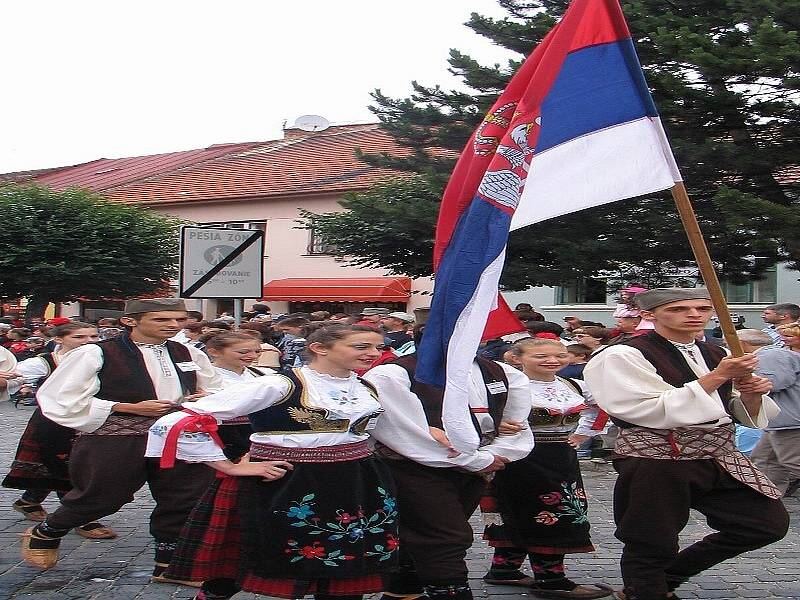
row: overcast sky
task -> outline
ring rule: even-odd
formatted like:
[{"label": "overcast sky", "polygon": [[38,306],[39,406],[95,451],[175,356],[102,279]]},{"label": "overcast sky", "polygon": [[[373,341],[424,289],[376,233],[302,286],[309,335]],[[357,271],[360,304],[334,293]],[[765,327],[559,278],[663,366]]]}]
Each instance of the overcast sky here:
[{"label": "overcast sky", "polygon": [[448,48],[457,48],[488,64],[505,61],[511,56],[463,26],[472,11],[501,17],[504,13],[494,0],[309,0],[292,2],[273,0],[5,0],[0,3],[0,53],[4,57],[2,105],[0,112],[0,173],[73,164],[104,157],[113,158],[204,147],[216,143],[269,140],[280,136],[282,123],[304,114],[320,114],[335,123],[371,120],[369,92],[376,87],[395,97],[408,96],[411,80],[453,88],[458,81],[446,71]]}]

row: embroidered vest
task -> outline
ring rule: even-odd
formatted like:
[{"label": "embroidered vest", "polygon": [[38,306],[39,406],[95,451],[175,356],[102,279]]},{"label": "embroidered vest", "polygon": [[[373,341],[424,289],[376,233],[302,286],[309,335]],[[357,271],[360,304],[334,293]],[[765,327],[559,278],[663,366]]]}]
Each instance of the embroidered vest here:
[{"label": "embroidered vest", "polygon": [[[141,352],[127,334],[97,343],[103,354],[103,365],[98,374],[100,388],[96,394],[98,398],[110,401],[124,403],[136,403],[157,398],[155,388],[148,372]],[[173,363],[192,362],[192,357],[187,347],[177,342],[169,340],[166,343],[166,350]],[[196,372],[186,372],[176,368],[179,380],[185,395],[195,394],[197,388],[197,379]]]},{"label": "embroidered vest", "polygon": [[[682,352],[664,337],[655,332],[652,332],[624,341],[619,344],[634,347],[642,353],[645,359],[655,367],[657,373],[665,382],[674,387],[678,388],[699,378],[686,362],[691,358],[686,357]],[[718,346],[697,340],[697,346],[709,369],[714,369],[726,355],[724,349]],[[729,405],[733,388],[730,380],[717,389],[726,412],[731,415]],[[635,425],[616,418],[612,417],[613,422],[620,427],[625,428],[634,427]]]},{"label": "embroidered vest", "polygon": [[[363,434],[372,415],[365,416],[352,423],[347,419],[331,419],[327,410],[311,405],[300,369],[284,370],[281,375],[289,380],[290,384],[289,390],[283,400],[278,403],[248,415],[254,432],[268,435],[291,434],[306,434],[345,432],[350,431],[357,434]],[[365,386],[377,402],[378,394],[374,387],[369,383],[359,378],[360,383]]]},{"label": "embroidered vest", "polygon": [[[565,414],[551,414],[548,409],[541,407],[536,407],[531,410],[528,421],[532,429],[539,427],[546,427],[568,425],[576,424],[580,419],[582,411],[578,410]],[[573,379],[557,375],[556,379],[564,383],[574,392],[583,398],[583,392],[578,384]],[[581,410],[586,408],[584,405]]]},{"label": "embroidered vest", "polygon": [[[508,397],[508,380],[502,367],[494,361],[480,357],[475,357],[486,387],[489,413],[494,424],[494,431],[487,436],[492,439],[497,436],[497,429],[501,421]],[[411,382],[411,391],[419,398],[431,427],[443,428],[442,417],[442,406],[444,389],[420,382],[415,379],[416,359],[416,352],[398,358],[390,363],[402,367],[407,373]],[[472,415],[473,424],[481,437],[486,438],[487,434],[483,432],[474,414]],[[493,383],[502,383],[502,386],[492,386]],[[482,444],[488,440],[482,439]],[[505,391],[498,391],[503,387]]]}]

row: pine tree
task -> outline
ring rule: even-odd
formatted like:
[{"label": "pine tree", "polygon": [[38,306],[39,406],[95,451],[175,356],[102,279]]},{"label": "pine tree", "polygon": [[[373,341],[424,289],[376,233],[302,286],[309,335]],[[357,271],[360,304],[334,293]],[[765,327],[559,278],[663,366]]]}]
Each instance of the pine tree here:
[{"label": "pine tree", "polygon": [[[624,0],[622,4],[639,56],[713,256],[723,276],[737,283],[756,278],[777,261],[788,260],[791,268],[800,269],[798,183],[800,169],[800,0]],[[393,252],[353,236],[355,224],[381,221],[381,204],[400,188],[407,195],[403,182],[385,185],[345,204],[355,213],[346,217],[351,228],[344,232],[329,215],[322,232],[328,241],[372,264],[410,273],[430,272],[430,262],[424,268],[420,257],[430,257],[438,199],[460,151],[519,65],[563,13],[567,0],[498,0],[509,15],[498,20],[473,13],[466,26],[515,54],[506,65],[483,65],[458,50],[450,50],[450,70],[461,78],[470,93],[414,83],[411,97],[395,100],[375,90],[373,110],[384,128],[410,154],[406,156],[362,156],[369,163],[423,175],[414,185],[428,187],[414,199],[425,204],[426,231],[417,215],[398,211],[385,224],[388,239],[392,239],[391,228],[404,228],[403,218],[414,219],[419,236],[402,242],[414,245],[413,251]],[[604,271],[620,271],[632,264],[644,265],[656,281],[667,265],[692,265],[691,253],[668,192],[575,213],[512,232],[502,284],[509,290],[540,284],[555,284]]]}]

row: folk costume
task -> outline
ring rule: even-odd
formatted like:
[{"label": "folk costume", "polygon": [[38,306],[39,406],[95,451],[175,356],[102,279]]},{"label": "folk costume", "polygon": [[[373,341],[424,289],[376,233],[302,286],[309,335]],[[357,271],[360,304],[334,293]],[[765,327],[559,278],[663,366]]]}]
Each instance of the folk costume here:
[{"label": "folk costume", "polygon": [[[2,487],[29,490],[26,495],[30,501],[31,506],[40,504],[51,491],[65,492],[72,488],[69,478],[67,461],[76,430],[60,426],[44,417],[38,406],[33,413],[22,435],[9,473],[2,482]],[[25,385],[39,387],[55,369],[59,361],[56,354],[46,353],[20,362],[15,370],[22,378],[9,381],[9,389],[13,391]]]},{"label": "folk costume", "polygon": [[[20,439],[10,471],[1,483],[2,487],[25,490],[22,496],[11,507],[31,521],[42,521],[48,516],[41,504],[53,490],[60,498],[72,488],[68,470],[68,461],[76,431],[62,426],[44,417],[37,405]],[[38,388],[46,380],[61,361],[62,355],[54,352],[43,354],[20,362],[15,369],[22,377],[9,381],[9,389],[13,391],[26,384]],[[118,537],[114,531],[97,522],[82,525],[74,530],[81,536],[91,539],[112,539]]]},{"label": "folk costume", "polygon": [[[253,432],[249,419],[246,415],[222,421],[218,430],[218,434],[224,445],[223,451],[229,460],[236,461],[250,450],[250,437]],[[215,369],[223,379],[223,389],[241,383],[251,381],[268,373],[256,367],[247,367],[241,374],[215,365]]]},{"label": "folk costume", "polygon": [[391,475],[386,466],[374,455],[366,440],[381,411],[374,388],[353,374],[347,378],[332,377],[305,366],[280,374],[269,374],[184,405],[185,413],[164,416],[150,430],[146,455],[159,457],[167,467],[174,458],[191,462],[219,461],[226,458],[213,438],[215,420],[223,421],[248,415],[254,432],[251,436],[250,461],[287,460],[295,466],[281,479],[266,482],[256,477],[225,477],[200,500],[184,529],[168,574],[175,579],[205,581],[198,599],[228,598],[240,590],[294,599],[306,595],[355,597],[384,589],[384,577],[397,563],[397,500]]},{"label": "folk costume", "polygon": [[[708,394],[696,380],[714,369],[726,354],[720,347],[703,342],[677,343],[653,332],[610,347],[591,359],[585,371],[585,379],[597,401],[621,429],[615,448],[614,466],[619,474],[614,493],[616,537],[624,543],[621,565],[626,597],[630,600],[660,600],[691,577],[727,559],[781,539],[788,529],[788,516],[775,486],[734,445],[734,421],[749,427],[762,428],[779,412],[775,403],[765,395],[758,415],[751,417],[730,382]],[[678,553],[678,534],[686,524],[691,507],[705,515],[713,533]],[[672,289],[647,291],[639,306],[646,310],[677,300],[708,298],[707,291]]]},{"label": "folk costume", "polygon": [[[583,382],[556,376],[554,381],[528,380],[530,409],[527,418],[537,444],[526,457],[507,466],[496,474],[481,505],[486,525],[483,538],[495,549],[491,568],[483,580],[497,584],[525,585],[544,597],[565,597],[598,598],[611,594],[610,588],[579,586],[565,577],[564,554],[594,552],[589,532],[588,506],[576,450],[567,442],[571,433],[592,436],[602,433],[591,428],[597,412],[594,401]],[[520,570],[526,558],[530,561],[534,576],[533,581]]]},{"label": "folk costume", "polygon": [[429,432],[429,425],[441,427],[442,390],[414,381],[416,354],[412,354],[369,370],[364,377],[377,388],[385,412],[373,433],[397,483],[400,518],[401,568],[386,589],[389,596],[418,595],[424,590],[429,598],[471,598],[465,556],[473,541],[473,532],[468,520],[476,508],[486,484],[485,477],[477,472],[493,463],[496,455],[515,461],[527,455],[534,444],[528,427],[514,435],[497,436],[497,427],[501,420],[525,422],[529,409],[526,376],[511,367],[485,359],[477,359],[472,368],[470,383],[470,405],[476,427],[482,438],[482,446],[474,453],[448,456],[448,449],[432,438]]},{"label": "folk costume", "polygon": [[[150,521],[150,531],[156,541],[154,579],[158,581],[170,559],[178,534],[194,504],[214,479],[213,472],[203,466],[182,462],[169,472],[160,470],[156,461],[144,458],[147,430],[156,419],[152,417],[112,412],[116,403],[135,403],[155,399],[174,403],[177,408],[183,398],[200,390],[215,391],[221,387],[222,380],[203,353],[173,341],[157,344],[136,343],[126,334],[97,344],[91,344],[72,350],[38,391],[38,400],[44,416],[62,426],[75,429],[79,432],[70,456],[69,473],[73,488],[62,498],[60,507],[23,538],[23,556],[46,568],[55,564],[60,540],[71,529],[114,513],[133,500],[134,493],[147,483],[156,503]],[[156,299],[136,302],[156,303],[175,299]],[[177,308],[152,308],[148,310],[181,310]]]}]

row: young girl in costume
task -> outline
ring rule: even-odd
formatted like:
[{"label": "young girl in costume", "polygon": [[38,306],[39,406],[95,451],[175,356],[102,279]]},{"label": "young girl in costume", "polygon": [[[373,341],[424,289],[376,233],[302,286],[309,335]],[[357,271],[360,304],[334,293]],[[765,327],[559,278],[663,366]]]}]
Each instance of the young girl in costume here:
[{"label": "young girl in costume", "polygon": [[[61,426],[46,418],[37,407],[31,417],[21,437],[11,469],[2,483],[3,487],[25,490],[21,497],[12,504],[13,510],[22,513],[27,520],[41,522],[48,516],[41,504],[53,490],[60,496],[72,488],[68,470],[68,459],[76,433],[74,429]],[[21,361],[14,369],[20,378],[10,380],[10,390],[26,385],[34,387],[41,385],[58,365],[65,355],[76,348],[99,340],[97,327],[77,321],[55,326],[51,331],[57,350]],[[114,531],[98,522],[92,522],[74,530],[78,535],[91,539],[112,539],[118,537]]]},{"label": "young girl in costume", "polygon": [[[384,338],[367,327],[334,325],[316,331],[307,338],[310,365],[242,383],[183,406],[185,411],[164,416],[150,429],[147,456],[162,457],[163,468],[176,459],[205,463],[227,475],[254,475],[226,477],[199,502],[183,531],[167,575],[176,580],[205,581],[196,600],[228,599],[240,590],[293,599],[312,593],[317,599],[335,597],[353,600],[384,589],[384,576],[397,564],[397,513],[393,482],[385,465],[373,456],[366,440],[381,410],[373,388],[359,379],[352,371],[368,367],[380,354]],[[253,430],[249,457],[236,465],[228,461],[213,438],[217,421],[249,415]]]},{"label": "young girl in costume", "polygon": [[[611,595],[611,588],[599,585],[578,585],[566,577],[564,570],[564,555],[570,553],[592,552],[594,548],[590,540],[586,498],[575,448],[580,439],[571,437],[576,430],[582,435],[594,435],[589,426],[592,420],[580,418],[593,402],[581,382],[559,377],[555,373],[569,363],[569,353],[558,339],[526,338],[515,343],[510,350],[513,360],[529,378],[532,406],[529,422],[534,434],[535,448],[526,458],[507,464],[505,469],[496,473],[489,495],[481,503],[487,525],[483,536],[495,550],[491,567],[484,580],[492,584],[525,586],[541,597],[590,599]],[[530,578],[520,570],[527,557],[530,561],[534,576]]]},{"label": "young girl in costume", "polygon": [[[261,353],[261,342],[250,334],[238,332],[222,332],[206,340],[205,350],[211,359],[213,366],[221,374],[225,387],[254,380],[273,371],[250,366]],[[227,458],[236,461],[249,451],[250,436],[254,433],[247,415],[221,422],[218,432],[225,445],[223,450]]]}]

